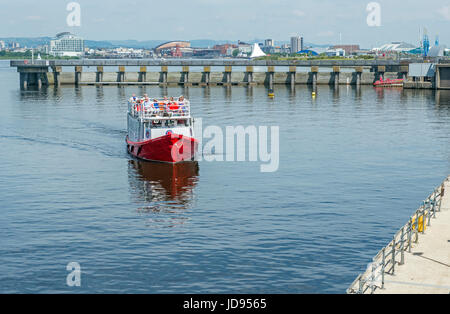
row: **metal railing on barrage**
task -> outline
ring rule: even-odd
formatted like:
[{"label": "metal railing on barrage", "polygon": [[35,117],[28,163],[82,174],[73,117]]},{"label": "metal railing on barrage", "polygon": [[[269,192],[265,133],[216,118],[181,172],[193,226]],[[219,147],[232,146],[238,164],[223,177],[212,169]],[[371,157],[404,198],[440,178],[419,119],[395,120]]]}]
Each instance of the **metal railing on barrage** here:
[{"label": "metal railing on barrage", "polygon": [[395,274],[396,266],[405,264],[405,251],[411,252],[413,242],[418,244],[419,238],[419,234],[424,234],[427,227],[431,225],[431,220],[436,218],[436,213],[441,211],[441,201],[445,192],[445,182],[450,181],[450,176],[439,186],[433,192],[422,204],[410,218],[407,224],[402,227],[395,235],[392,241],[375,256],[365,273],[360,274],[347,290],[347,294],[363,294],[368,293],[373,294],[376,289],[383,289],[385,282],[385,274],[391,275]]}]

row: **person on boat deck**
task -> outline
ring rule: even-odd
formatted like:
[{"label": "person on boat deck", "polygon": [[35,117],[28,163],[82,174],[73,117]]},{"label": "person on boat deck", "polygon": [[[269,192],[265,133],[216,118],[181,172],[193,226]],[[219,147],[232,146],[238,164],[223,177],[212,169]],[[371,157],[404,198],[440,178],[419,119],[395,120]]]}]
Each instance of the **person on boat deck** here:
[{"label": "person on boat deck", "polygon": [[130,102],[136,102],[137,98],[135,94],[132,94],[132,97],[130,98]]},{"label": "person on boat deck", "polygon": [[159,104],[157,100],[155,99],[153,99],[153,108],[155,109],[159,109]]},{"label": "person on boat deck", "polygon": [[173,110],[177,110],[179,107],[175,100],[174,101],[174,97],[171,97],[169,102],[166,108],[171,111]]},{"label": "person on boat deck", "polygon": [[137,103],[133,106],[135,106],[135,110],[139,112],[141,110],[142,104],[142,100],[139,100],[139,99],[135,102]]},{"label": "person on boat deck", "polygon": [[175,102],[171,102],[173,103],[170,103],[169,108],[171,110],[177,110],[181,107]]},{"label": "person on boat deck", "polygon": [[166,108],[166,104],[167,106],[168,101],[167,97],[164,97],[163,101],[159,103],[159,109],[161,110],[165,110]]},{"label": "person on boat deck", "polygon": [[152,105],[150,104],[152,104],[150,99],[147,95],[145,102],[150,106]]},{"label": "person on boat deck", "polygon": [[178,100],[179,106],[180,109],[184,112],[188,111],[187,110],[186,106],[184,102],[185,100],[184,96],[180,96]]},{"label": "person on boat deck", "polygon": [[152,109],[152,105],[149,100],[150,99],[146,99],[145,101],[144,99],[143,106],[146,111]]}]

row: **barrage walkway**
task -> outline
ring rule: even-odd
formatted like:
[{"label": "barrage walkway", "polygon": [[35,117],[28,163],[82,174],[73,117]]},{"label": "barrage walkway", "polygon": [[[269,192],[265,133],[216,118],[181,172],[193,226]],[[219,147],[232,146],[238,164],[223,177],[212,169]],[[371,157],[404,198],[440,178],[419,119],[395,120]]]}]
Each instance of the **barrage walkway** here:
[{"label": "barrage walkway", "polygon": [[450,175],[423,203],[410,219],[407,224],[398,231],[391,242],[376,255],[366,271],[358,276],[346,291],[351,294],[363,294],[367,293],[378,294],[450,294]]},{"label": "barrage walkway", "polygon": [[374,293],[385,294],[421,294],[425,293],[436,294],[450,294],[450,181],[446,181],[444,187],[446,192],[442,198],[441,207],[436,219],[432,221],[432,224],[420,238],[417,244],[413,245],[411,253],[405,251],[405,264],[398,267],[394,275],[388,274],[385,277],[385,284],[384,289],[377,289]]}]

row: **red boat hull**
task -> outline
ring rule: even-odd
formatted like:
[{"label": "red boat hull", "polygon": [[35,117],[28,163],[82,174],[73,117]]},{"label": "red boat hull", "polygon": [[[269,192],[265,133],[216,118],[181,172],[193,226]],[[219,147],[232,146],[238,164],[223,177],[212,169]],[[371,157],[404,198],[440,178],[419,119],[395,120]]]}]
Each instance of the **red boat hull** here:
[{"label": "red boat hull", "polygon": [[150,161],[154,161],[171,163],[175,163],[194,160],[198,147],[198,142],[196,139],[176,134],[170,134],[157,138],[141,142],[133,142],[126,138],[128,152],[133,156],[137,158]]},{"label": "red boat hull", "polygon": [[380,79],[373,84],[374,86],[383,87],[399,87],[403,86],[404,80],[402,79],[396,79],[390,80],[392,79],[385,79],[387,80]]}]

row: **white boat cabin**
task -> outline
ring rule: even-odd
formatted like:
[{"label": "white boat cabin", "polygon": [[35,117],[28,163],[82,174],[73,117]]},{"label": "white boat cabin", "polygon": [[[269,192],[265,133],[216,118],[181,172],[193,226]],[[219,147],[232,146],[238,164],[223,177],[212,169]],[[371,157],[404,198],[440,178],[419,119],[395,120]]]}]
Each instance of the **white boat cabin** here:
[{"label": "white boat cabin", "polygon": [[127,124],[128,126],[128,139],[133,142],[141,142],[146,141],[164,136],[170,133],[177,134],[189,137],[194,137],[193,130],[194,119],[190,115],[190,102],[182,97],[175,101],[166,99],[153,99],[132,97],[129,101],[128,106]]}]

